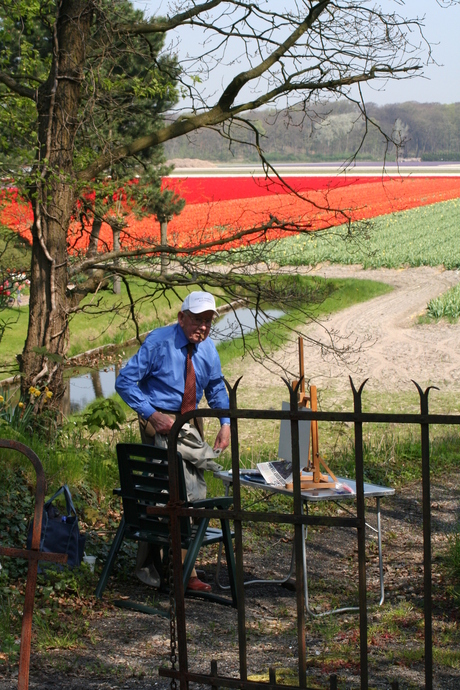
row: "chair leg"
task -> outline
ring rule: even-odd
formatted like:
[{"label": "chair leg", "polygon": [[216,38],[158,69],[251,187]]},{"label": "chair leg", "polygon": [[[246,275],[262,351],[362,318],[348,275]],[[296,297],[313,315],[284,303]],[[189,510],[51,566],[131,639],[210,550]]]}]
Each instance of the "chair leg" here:
[{"label": "chair leg", "polygon": [[197,526],[193,540],[189,546],[187,552],[183,565],[183,580],[184,590],[186,589],[188,582],[199,552],[206,534],[209,522],[209,518],[201,518]]},{"label": "chair leg", "polygon": [[114,562],[123,541],[126,527],[124,516],[122,516],[120,523],[103,569],[95,592],[95,596],[100,599],[104,590],[113,567]]},{"label": "chair leg", "polygon": [[222,538],[225,549],[229,579],[233,605],[236,609],[237,605],[236,573],[236,569],[232,538],[229,521],[225,519],[221,520]]}]

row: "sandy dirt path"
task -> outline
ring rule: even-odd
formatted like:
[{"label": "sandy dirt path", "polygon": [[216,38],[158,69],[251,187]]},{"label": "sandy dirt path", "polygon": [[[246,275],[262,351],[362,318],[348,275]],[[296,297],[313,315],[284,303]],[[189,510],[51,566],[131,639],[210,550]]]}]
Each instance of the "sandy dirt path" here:
[{"label": "sandy dirt path", "polygon": [[[435,324],[417,324],[418,318],[424,311],[430,299],[438,296],[460,282],[460,272],[428,267],[393,269],[364,270],[358,266],[332,266],[316,267],[310,274],[331,278],[346,278],[369,279],[383,282],[393,286],[393,291],[364,303],[353,306],[329,317],[321,324],[307,326],[304,332],[313,342],[305,341],[305,376],[320,388],[349,389],[349,374],[358,386],[364,379],[370,378],[366,388],[392,391],[413,389],[412,378],[422,386],[435,385],[451,390],[460,388],[460,323],[454,325],[443,322]],[[282,375],[281,367],[295,376],[299,371],[297,342],[292,342],[276,354],[276,363],[270,363],[270,371]],[[269,377],[263,365],[254,363],[251,367],[244,366],[244,387],[272,385],[276,377]],[[338,358],[324,348],[318,347],[318,341],[328,348],[332,339],[336,346],[345,351],[344,357]]]}]

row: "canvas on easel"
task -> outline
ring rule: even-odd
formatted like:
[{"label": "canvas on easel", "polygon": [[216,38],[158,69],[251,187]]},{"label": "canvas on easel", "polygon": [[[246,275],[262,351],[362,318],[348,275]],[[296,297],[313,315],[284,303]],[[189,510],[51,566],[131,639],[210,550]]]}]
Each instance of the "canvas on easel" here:
[{"label": "canvas on easel", "polygon": [[[300,460],[301,470],[304,466],[307,470],[310,464],[309,457],[310,438],[311,424],[310,420],[302,420],[298,422],[299,436]],[[291,424],[289,420],[281,420],[280,427],[278,453],[278,457],[288,461],[292,461],[291,430]],[[282,402],[282,411],[290,410],[290,406],[288,402]]]},{"label": "canvas on easel", "polygon": [[[306,466],[307,472],[303,472],[301,467],[301,489],[331,489],[331,483],[336,483],[337,479],[319,453],[318,432],[318,427],[317,420],[311,420],[309,438],[307,443],[300,441],[301,456],[302,458],[302,446],[307,449],[307,454],[308,462]],[[299,337],[298,343],[299,349],[299,369],[300,375],[298,381],[293,381],[293,387],[299,385],[298,392],[298,401],[299,407],[309,408],[313,411],[317,411],[317,391],[316,386],[310,386],[310,394],[306,395],[304,367],[304,359],[303,338]],[[294,483],[289,483],[285,486],[291,490]],[[311,447],[311,457],[309,457],[309,447]],[[326,471],[321,473],[321,466]],[[311,438],[311,446],[309,442]]]}]

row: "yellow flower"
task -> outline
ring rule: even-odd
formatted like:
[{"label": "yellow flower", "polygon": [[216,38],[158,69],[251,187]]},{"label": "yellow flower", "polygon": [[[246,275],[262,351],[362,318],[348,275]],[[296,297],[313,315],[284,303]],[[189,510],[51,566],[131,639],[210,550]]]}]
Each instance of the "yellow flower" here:
[{"label": "yellow flower", "polygon": [[3,402],[4,402],[4,397],[0,395],[0,403]]},{"label": "yellow flower", "polygon": [[46,392],[46,397],[49,399],[51,399],[53,395],[52,391],[48,390]]},{"label": "yellow flower", "polygon": [[34,389],[33,394],[36,398],[40,397],[41,393],[41,391],[37,389]]},{"label": "yellow flower", "polygon": [[21,408],[25,407],[24,406],[24,404],[22,401],[18,403],[18,407]]}]

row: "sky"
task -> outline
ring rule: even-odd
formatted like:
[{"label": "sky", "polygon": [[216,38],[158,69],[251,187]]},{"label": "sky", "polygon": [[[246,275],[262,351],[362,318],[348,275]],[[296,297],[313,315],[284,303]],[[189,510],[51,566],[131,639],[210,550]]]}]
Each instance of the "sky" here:
[{"label": "sky", "polygon": [[[391,6],[397,12],[408,17],[424,17],[424,35],[431,45],[434,58],[438,64],[427,66],[424,71],[425,78],[418,77],[400,82],[390,81],[378,91],[366,87],[364,94],[366,100],[380,105],[408,101],[449,103],[460,102],[460,4],[448,7],[441,7],[437,0],[400,0],[391,2],[387,0],[379,0],[384,10]],[[159,0],[136,0],[132,3],[140,9],[145,9],[148,16],[152,12],[166,12],[167,4]],[[283,0],[267,0],[268,4],[272,3],[279,8]],[[447,0],[438,0],[440,4],[447,5]],[[188,48],[184,42],[183,49]]]},{"label": "sky", "polygon": [[384,91],[378,93],[371,91],[366,98],[380,105],[399,102],[409,101],[451,103],[460,102],[460,5],[448,7],[440,7],[436,0],[405,0],[405,10],[399,9],[400,13],[409,16],[426,16],[424,23],[424,35],[431,44],[434,58],[438,64],[427,66],[424,71],[427,78],[418,77],[402,82],[392,82],[387,84]]}]

